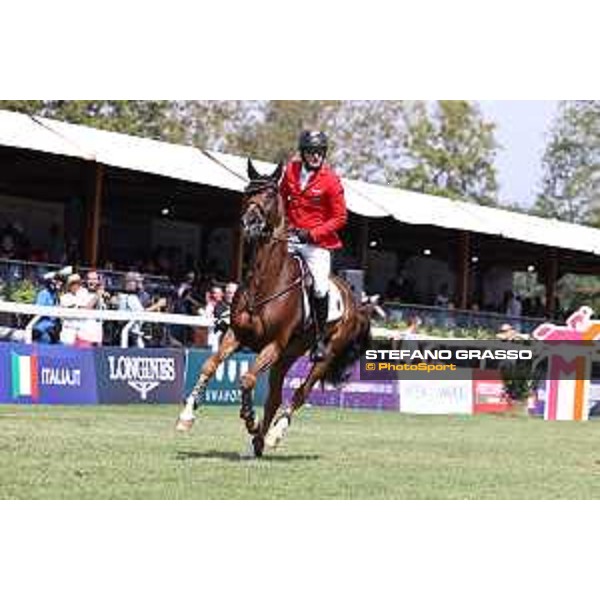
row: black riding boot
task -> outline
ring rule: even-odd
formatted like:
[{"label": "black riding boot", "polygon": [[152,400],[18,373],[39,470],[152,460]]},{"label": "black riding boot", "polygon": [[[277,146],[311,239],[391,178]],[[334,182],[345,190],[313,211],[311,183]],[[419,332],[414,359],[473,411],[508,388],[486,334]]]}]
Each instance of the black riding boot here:
[{"label": "black riding boot", "polygon": [[313,347],[311,357],[313,362],[324,361],[326,354],[325,335],[325,331],[328,313],[328,294],[321,298],[314,298],[316,333],[315,343]]}]

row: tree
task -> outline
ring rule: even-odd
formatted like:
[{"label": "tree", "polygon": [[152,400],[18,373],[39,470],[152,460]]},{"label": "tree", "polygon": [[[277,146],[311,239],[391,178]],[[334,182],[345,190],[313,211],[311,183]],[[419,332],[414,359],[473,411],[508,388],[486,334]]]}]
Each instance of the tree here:
[{"label": "tree", "polygon": [[494,137],[495,125],[484,120],[477,105],[464,101],[439,101],[432,108],[425,103],[417,103],[406,114],[406,131],[405,149],[408,165],[389,175],[389,179],[401,187],[432,194],[488,205],[495,205],[497,201],[497,186],[494,158],[498,146]]},{"label": "tree", "polygon": [[408,117],[415,103],[404,101],[343,101],[332,116],[331,130],[334,143],[334,148],[331,154],[332,160],[339,172],[348,177],[376,183],[388,183],[388,174],[401,168],[406,161],[406,153],[404,147]]},{"label": "tree", "polygon": [[595,223],[600,226],[600,101],[574,101],[561,103],[558,115],[550,131],[550,140],[543,158],[543,170],[542,190],[538,197],[534,206],[534,213],[542,216],[551,217],[577,223]]},{"label": "tree", "polygon": [[339,106],[339,101],[286,101],[277,100],[254,106],[254,119],[248,114],[249,106],[241,107],[245,113],[237,118],[242,122],[242,126],[229,133],[226,140],[226,147],[228,151],[237,153],[275,162],[288,159],[296,150],[299,132],[304,129],[317,129],[330,130],[334,114]]}]

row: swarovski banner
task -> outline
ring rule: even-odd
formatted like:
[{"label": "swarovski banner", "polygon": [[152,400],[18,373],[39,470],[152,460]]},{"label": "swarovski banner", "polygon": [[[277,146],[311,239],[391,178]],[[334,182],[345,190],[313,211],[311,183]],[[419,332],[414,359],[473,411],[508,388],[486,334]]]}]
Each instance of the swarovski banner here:
[{"label": "swarovski banner", "polygon": [[77,405],[97,403],[96,378],[94,368],[94,357],[93,350],[86,350],[40,344],[10,344],[2,344],[0,352],[0,402],[18,404],[68,404]]},{"label": "swarovski banner", "polygon": [[180,403],[183,399],[184,370],[185,366],[184,351],[180,350],[155,348],[139,349],[102,348],[96,351],[96,369],[98,380],[98,394],[99,402],[105,404],[133,404],[137,403],[158,404]]},{"label": "swarovski banner", "polygon": [[[256,358],[256,354],[248,353],[236,353],[222,363],[209,383],[204,398],[204,403],[208,405],[228,405],[239,406],[241,401],[240,378],[250,367]],[[189,393],[195,383],[204,362],[212,353],[207,350],[188,350],[187,355],[187,361],[185,383],[185,395]],[[253,400],[255,406],[263,406],[268,389],[268,372],[262,374],[258,377]]]}]

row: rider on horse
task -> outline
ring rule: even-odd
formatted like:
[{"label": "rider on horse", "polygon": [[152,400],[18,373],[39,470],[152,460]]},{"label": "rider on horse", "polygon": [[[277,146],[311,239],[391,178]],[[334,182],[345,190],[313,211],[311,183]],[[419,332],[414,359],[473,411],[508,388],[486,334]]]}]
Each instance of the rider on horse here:
[{"label": "rider on horse", "polygon": [[300,157],[290,161],[286,167],[280,186],[280,191],[285,204],[287,220],[291,233],[289,249],[302,255],[314,280],[314,308],[317,333],[312,353],[312,358],[314,362],[323,360],[326,354],[325,339],[325,330],[328,313],[329,280],[331,268],[331,250],[343,247],[337,232],[346,225],[347,214],[343,188],[339,178],[329,165],[325,162],[328,146],[327,136],[322,131],[302,131],[299,140]]}]

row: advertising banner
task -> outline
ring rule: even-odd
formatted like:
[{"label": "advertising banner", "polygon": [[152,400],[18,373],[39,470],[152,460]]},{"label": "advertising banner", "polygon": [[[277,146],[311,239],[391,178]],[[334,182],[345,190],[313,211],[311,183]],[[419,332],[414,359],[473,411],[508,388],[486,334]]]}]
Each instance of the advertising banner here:
[{"label": "advertising banner", "polygon": [[473,414],[473,384],[470,380],[442,380],[436,381],[400,380],[400,412],[418,414]]},{"label": "advertising banner", "polygon": [[10,375],[10,352],[9,348],[11,345],[7,343],[0,343],[0,403],[8,403],[10,400],[10,383],[9,379]]},{"label": "advertising banner", "polygon": [[185,364],[184,351],[177,349],[147,348],[143,349],[131,348],[102,348],[95,351],[98,382],[98,401],[103,404],[165,404],[182,402]]},{"label": "advertising banner", "polygon": [[38,344],[3,344],[0,353],[2,383],[0,387],[0,402],[22,404],[69,404],[76,405],[97,403],[96,374],[95,375],[93,350],[74,349],[69,347]]},{"label": "advertising banner", "polygon": [[[339,389],[329,384],[315,384],[307,401],[311,405],[329,407],[386,410],[399,410],[399,388],[398,381],[361,381],[360,376],[360,364],[356,363],[348,380]],[[312,364],[307,357],[300,357],[289,371],[284,381],[284,402],[290,403],[294,392],[303,382],[308,375]]]},{"label": "advertising banner", "polygon": [[507,399],[501,375],[499,371],[481,370],[473,369],[473,389],[474,413],[504,412],[510,409],[510,404]]},{"label": "advertising banner", "polygon": [[[214,376],[209,383],[205,396],[205,405],[240,405],[241,400],[240,377],[246,373],[257,356],[250,353],[236,353],[219,366]],[[212,353],[207,350],[188,350],[185,374],[185,397],[190,392],[204,362]],[[259,376],[254,392],[253,402],[255,406],[263,406],[268,392],[268,372]]]}]

